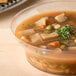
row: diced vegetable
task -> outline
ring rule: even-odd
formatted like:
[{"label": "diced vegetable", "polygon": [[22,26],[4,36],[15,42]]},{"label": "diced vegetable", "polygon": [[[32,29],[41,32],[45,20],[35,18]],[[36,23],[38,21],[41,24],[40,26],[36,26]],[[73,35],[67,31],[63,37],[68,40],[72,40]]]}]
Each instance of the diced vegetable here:
[{"label": "diced vegetable", "polygon": [[30,38],[31,42],[34,43],[38,43],[43,41],[39,33],[36,33],[30,36]]},{"label": "diced vegetable", "polygon": [[46,21],[48,18],[49,17],[44,17],[39,20],[35,22],[36,26],[39,26],[46,25]]},{"label": "diced vegetable", "polygon": [[43,39],[44,40],[53,39],[58,37],[58,34],[55,32],[51,32],[53,33],[45,34],[40,34]]},{"label": "diced vegetable", "polygon": [[21,31],[22,34],[27,36],[35,33],[34,29],[29,29]]},{"label": "diced vegetable", "polygon": [[63,50],[66,49],[67,46],[66,45],[62,45],[59,47]]},{"label": "diced vegetable", "polygon": [[67,16],[66,18],[65,13],[61,13],[61,14],[56,16],[55,19],[59,22],[63,22],[67,20]]},{"label": "diced vegetable", "polygon": [[45,29],[46,27],[46,25],[42,25],[41,28],[41,29]]},{"label": "diced vegetable", "polygon": [[51,42],[47,44],[49,47],[60,47],[60,42],[58,41],[53,41],[55,42]]},{"label": "diced vegetable", "polygon": [[50,31],[54,28],[50,25],[49,24],[46,28],[46,30],[50,30]]},{"label": "diced vegetable", "polygon": [[53,26],[55,30],[60,29],[61,25],[59,24],[55,24],[57,23],[51,25]]},{"label": "diced vegetable", "polygon": [[30,40],[23,36],[20,38],[20,39],[24,41],[29,42]]}]

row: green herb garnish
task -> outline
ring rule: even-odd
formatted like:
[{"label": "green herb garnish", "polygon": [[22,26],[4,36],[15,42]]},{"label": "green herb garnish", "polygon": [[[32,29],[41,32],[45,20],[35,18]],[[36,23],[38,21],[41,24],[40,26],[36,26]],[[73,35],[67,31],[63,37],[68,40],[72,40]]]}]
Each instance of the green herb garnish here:
[{"label": "green herb garnish", "polygon": [[29,26],[34,26],[36,24],[32,23],[29,23]]},{"label": "green herb garnish", "polygon": [[60,68],[62,69],[66,69],[70,66],[66,65],[61,65]]},{"label": "green herb garnish", "polygon": [[65,25],[67,26],[64,26],[60,29],[55,31],[59,34],[60,38],[64,39],[68,39],[71,35],[75,34],[76,32],[75,32],[73,27],[69,25]]}]

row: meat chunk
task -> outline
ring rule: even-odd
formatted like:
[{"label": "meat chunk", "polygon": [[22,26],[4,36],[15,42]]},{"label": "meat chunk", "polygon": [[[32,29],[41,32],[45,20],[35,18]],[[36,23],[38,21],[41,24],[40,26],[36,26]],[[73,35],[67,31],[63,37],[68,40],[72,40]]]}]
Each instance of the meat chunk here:
[{"label": "meat chunk", "polygon": [[55,19],[53,17],[49,17],[46,21],[46,23],[47,25],[55,23]]},{"label": "meat chunk", "polygon": [[34,43],[39,43],[43,41],[39,33],[36,33],[30,36],[30,38],[31,42]]},{"label": "meat chunk", "polygon": [[66,18],[65,13],[63,13],[61,14],[56,16],[55,19],[59,22],[63,22],[67,20],[67,16]]},{"label": "meat chunk", "polygon": [[55,32],[48,34],[41,34],[41,36],[43,39],[44,40],[53,39],[58,37],[58,34]]},{"label": "meat chunk", "polygon": [[48,18],[49,17],[44,17],[42,18],[36,22],[35,21],[36,26],[39,26],[46,25],[46,21]]},{"label": "meat chunk", "polygon": [[21,31],[22,34],[27,36],[31,35],[35,33],[34,29],[29,29]]}]

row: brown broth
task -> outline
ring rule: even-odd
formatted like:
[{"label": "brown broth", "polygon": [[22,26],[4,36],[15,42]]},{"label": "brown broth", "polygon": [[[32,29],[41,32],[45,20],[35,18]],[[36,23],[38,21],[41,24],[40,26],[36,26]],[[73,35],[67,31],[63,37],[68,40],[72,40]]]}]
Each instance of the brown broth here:
[{"label": "brown broth", "polygon": [[[41,18],[44,17],[49,16],[54,17],[62,13],[63,12],[48,12],[50,13],[45,13],[33,16],[34,17],[29,18],[21,23],[17,28],[15,34],[17,37],[20,37],[20,34],[17,32],[27,29],[32,27],[28,27],[28,24],[31,23],[35,22]],[[70,11],[65,13],[67,14],[65,15],[70,16],[70,20],[74,21],[76,25],[76,12],[72,12]],[[61,23],[64,24],[66,23]],[[28,28],[23,28],[26,27]],[[71,23],[71,22],[70,21],[70,23]]]}]

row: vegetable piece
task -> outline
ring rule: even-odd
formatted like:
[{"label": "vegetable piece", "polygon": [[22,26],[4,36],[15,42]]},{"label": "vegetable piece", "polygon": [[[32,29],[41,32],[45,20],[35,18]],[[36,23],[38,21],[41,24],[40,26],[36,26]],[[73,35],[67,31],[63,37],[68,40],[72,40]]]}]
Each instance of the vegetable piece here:
[{"label": "vegetable piece", "polygon": [[22,34],[28,36],[35,33],[34,29],[29,29],[21,31]]},{"label": "vegetable piece", "polygon": [[60,29],[61,25],[59,24],[55,24],[57,23],[51,25],[53,26],[55,30]]},{"label": "vegetable piece", "polygon": [[48,18],[49,17],[44,17],[39,20],[35,22],[36,26],[39,26],[46,25],[46,21]]},{"label": "vegetable piece", "polygon": [[68,25],[64,26],[60,29],[55,31],[59,34],[60,38],[65,39],[71,38],[69,37],[74,34],[75,34],[75,32],[72,26]]},{"label": "vegetable piece", "polygon": [[56,16],[55,19],[59,22],[63,22],[67,20],[67,16],[66,18],[65,13],[61,13],[61,14]]},{"label": "vegetable piece", "polygon": [[66,49],[66,45],[62,45],[59,47],[63,50]]},{"label": "vegetable piece", "polygon": [[54,28],[50,25],[49,24],[46,28],[46,30],[50,30],[50,31]]},{"label": "vegetable piece", "polygon": [[45,29],[46,27],[46,25],[42,25],[41,28],[41,29]]},{"label": "vegetable piece", "polygon": [[23,35],[20,39],[26,42],[27,42],[31,41],[28,39],[24,36]]},{"label": "vegetable piece", "polygon": [[30,23],[27,25],[32,26],[36,25],[34,24],[36,23]]},{"label": "vegetable piece", "polygon": [[43,40],[53,39],[58,37],[58,34],[55,32],[48,34],[40,34]]},{"label": "vegetable piece", "polygon": [[30,38],[31,42],[34,43],[38,43],[43,41],[39,33],[36,33],[30,36]]},{"label": "vegetable piece", "polygon": [[60,47],[60,42],[58,41],[53,41],[55,42],[51,42],[47,44],[47,46],[52,47]]}]

